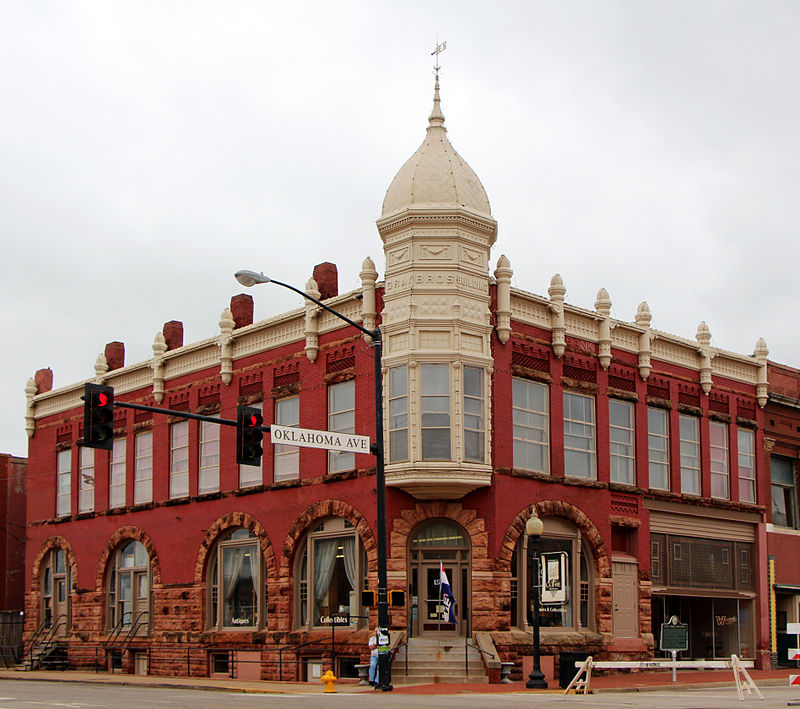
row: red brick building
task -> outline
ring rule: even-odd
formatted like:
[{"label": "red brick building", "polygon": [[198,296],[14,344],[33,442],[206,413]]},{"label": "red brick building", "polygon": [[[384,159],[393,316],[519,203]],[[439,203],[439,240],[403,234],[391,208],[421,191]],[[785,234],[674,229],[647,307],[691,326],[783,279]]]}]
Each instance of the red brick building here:
[{"label": "red brick building", "polygon": [[[524,524],[534,512],[545,522],[540,546],[546,575],[541,608],[543,653],[558,662],[586,652],[601,657],[646,658],[656,653],[660,623],[674,615],[689,624],[689,658],[743,656],[763,665],[771,661],[767,554],[792,555],[796,537],[773,541],[765,517],[773,491],[765,445],[768,365],[763,341],[751,357],[714,348],[704,322],[693,341],[653,329],[646,302],[631,321],[613,319],[609,294],[601,289],[592,309],[567,304],[561,276],[552,276],[546,297],[511,287],[512,267],[504,255],[489,267],[497,229],[483,185],[447,140],[437,86],[424,142],[390,184],[377,225],[387,261],[382,282],[371,259],[364,260],[360,289],[339,295],[335,265],[318,265],[305,290],[368,329],[380,325],[383,337],[389,588],[406,590],[406,607],[392,609],[393,636],[412,658],[415,645],[437,635],[454,644],[470,637],[512,663],[531,653],[532,559]],[[361,590],[377,586],[375,464],[373,456],[265,443],[262,467],[236,466],[234,428],[120,408],[116,412],[114,449],[110,452],[82,448],[81,382],[55,390],[41,372],[29,388],[30,471],[36,482],[27,506],[26,628],[30,636],[44,622],[75,666],[120,661],[127,669],[157,674],[230,672],[232,656],[240,672],[267,678],[303,675],[297,657],[314,664],[330,660],[331,632],[319,620],[330,613],[349,613],[353,622],[333,638],[339,674],[366,656],[366,638],[376,613],[361,606]],[[374,432],[373,351],[361,333],[311,303],[255,324],[250,296],[239,295],[222,314],[218,334],[184,345],[180,323],[167,323],[154,342],[152,360],[126,366],[122,343],[111,343],[96,364],[94,381],[113,386],[118,400],[235,419],[237,404],[261,405],[266,423],[369,435]],[[440,623],[439,566],[443,563],[456,600],[456,623]]]},{"label": "red brick building", "polygon": [[24,570],[25,548],[25,534],[26,466],[26,459],[0,453],[0,569],[4,570],[0,583],[0,611],[21,611],[24,606],[25,574]]}]

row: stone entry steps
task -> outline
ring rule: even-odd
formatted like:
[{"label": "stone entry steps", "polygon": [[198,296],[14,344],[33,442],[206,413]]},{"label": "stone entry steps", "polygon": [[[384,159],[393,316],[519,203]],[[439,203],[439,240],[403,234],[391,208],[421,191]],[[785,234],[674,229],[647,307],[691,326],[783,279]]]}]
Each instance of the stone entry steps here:
[{"label": "stone entry steps", "polygon": [[[399,649],[392,664],[392,683],[402,684],[419,683],[488,683],[488,677],[480,652],[471,647],[467,648],[465,661],[465,638],[452,638],[442,639],[438,645],[436,638],[409,638],[407,645]],[[408,656],[408,671],[406,674],[406,652]]]}]

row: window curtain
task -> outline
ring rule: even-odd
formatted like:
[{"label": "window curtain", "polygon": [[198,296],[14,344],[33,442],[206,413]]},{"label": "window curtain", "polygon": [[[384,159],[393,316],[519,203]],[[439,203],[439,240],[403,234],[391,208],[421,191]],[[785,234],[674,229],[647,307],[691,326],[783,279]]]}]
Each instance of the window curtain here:
[{"label": "window curtain", "polygon": [[239,575],[244,558],[244,554],[245,550],[240,548],[223,549],[223,566],[224,574],[223,581],[225,592],[225,600],[229,602],[236,590],[237,584],[239,579]]},{"label": "window curtain", "polygon": [[317,604],[322,600],[328,591],[334,568],[339,539],[319,539],[314,541],[314,597]]},{"label": "window curtain", "polygon": [[[343,543],[344,565],[347,578],[352,590],[356,590],[356,570],[355,547],[355,537],[351,536],[343,539]],[[354,612],[353,608],[350,612]]]}]

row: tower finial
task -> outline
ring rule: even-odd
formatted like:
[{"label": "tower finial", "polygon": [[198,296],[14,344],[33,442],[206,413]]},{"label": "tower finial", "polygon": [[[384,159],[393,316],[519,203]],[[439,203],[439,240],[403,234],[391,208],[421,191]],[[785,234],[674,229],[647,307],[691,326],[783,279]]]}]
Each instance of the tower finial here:
[{"label": "tower finial", "polygon": [[441,110],[439,92],[439,73],[440,69],[439,60],[439,56],[446,48],[446,41],[439,44],[437,36],[437,44],[435,50],[430,54],[436,57],[434,67],[435,82],[434,101],[433,109],[429,117],[429,122],[430,126],[438,126],[443,127],[444,123],[444,116]]}]

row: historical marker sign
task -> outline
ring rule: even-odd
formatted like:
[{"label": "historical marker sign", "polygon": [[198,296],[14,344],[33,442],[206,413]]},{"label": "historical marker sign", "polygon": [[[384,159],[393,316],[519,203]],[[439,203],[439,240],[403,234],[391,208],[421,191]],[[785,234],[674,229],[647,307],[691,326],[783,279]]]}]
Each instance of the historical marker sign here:
[{"label": "historical marker sign", "polygon": [[661,624],[660,648],[662,651],[685,652],[688,648],[688,625],[679,622],[677,617],[673,616],[668,623]]}]

